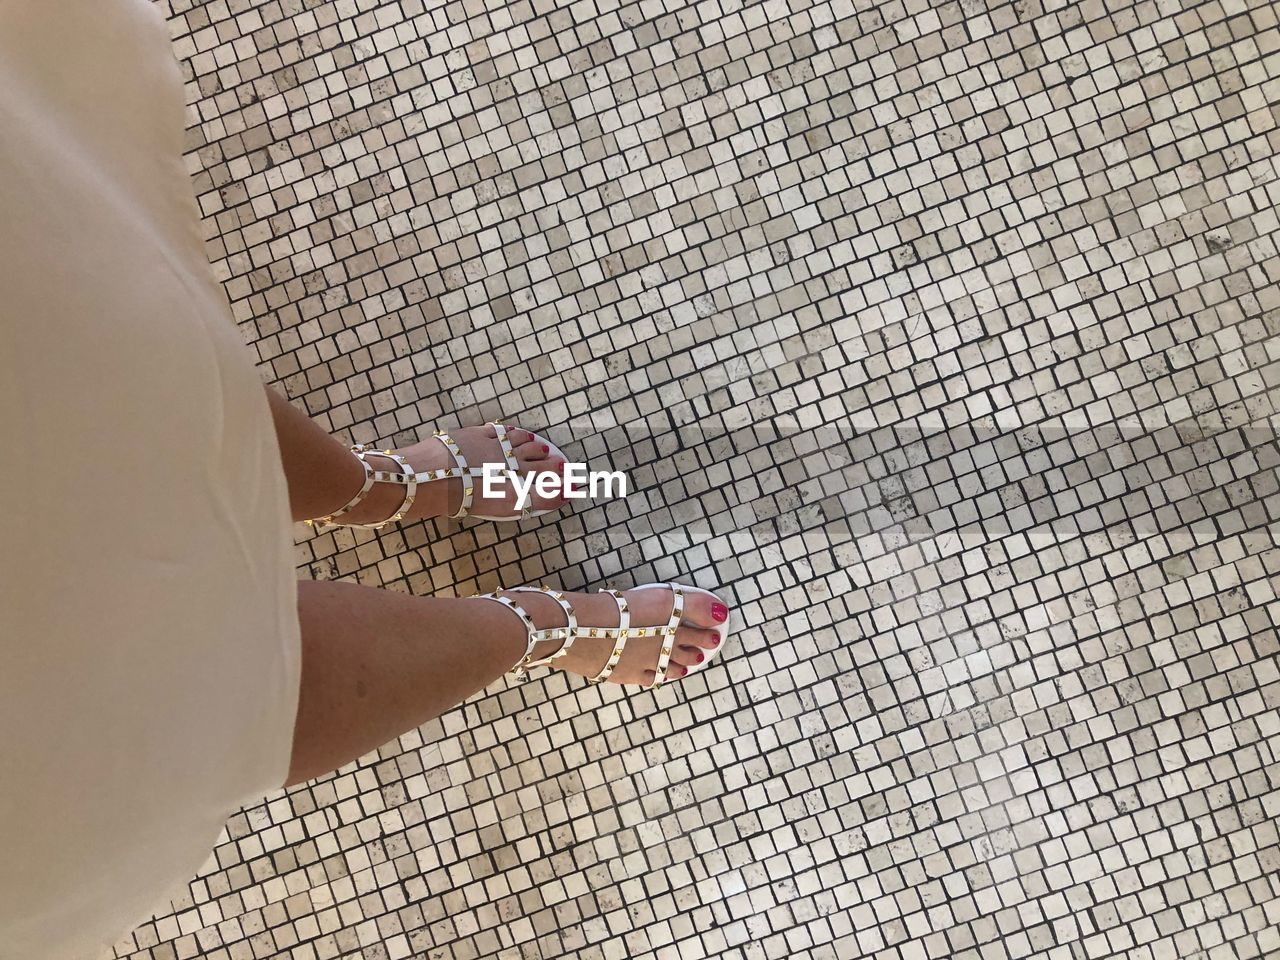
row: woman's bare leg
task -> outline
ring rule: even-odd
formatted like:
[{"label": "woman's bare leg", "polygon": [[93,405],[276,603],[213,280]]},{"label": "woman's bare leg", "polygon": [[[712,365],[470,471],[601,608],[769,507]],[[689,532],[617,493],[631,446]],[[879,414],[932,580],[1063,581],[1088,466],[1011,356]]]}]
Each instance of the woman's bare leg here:
[{"label": "woman's bare leg", "polygon": [[[522,659],[529,635],[515,613],[486,599],[417,597],[344,582],[302,581],[297,588],[302,637],[302,675],[290,773],[285,787],[333,771],[450,709],[493,682]],[[727,618],[727,607],[704,596],[685,598],[686,618],[679,627],[667,677],[676,681],[720,643],[713,627]],[[651,638],[629,643],[609,682],[636,684],[651,682],[660,640]],[[594,676],[608,658],[614,641],[581,636],[556,666],[581,676]],[[626,591],[633,626],[665,625],[673,605],[669,590]],[[615,626],[618,622],[617,604],[605,594],[568,594],[581,626]],[[541,594],[508,594],[526,609],[538,628],[563,625],[563,613],[554,600]],[[560,641],[542,641],[533,652],[537,659],[552,653]]]},{"label": "woman's bare leg", "polygon": [[344,582],[303,581],[297,586],[302,638],[302,677],[288,786],[319,776],[354,760],[457,705],[511,669],[526,651],[527,633],[513,614],[488,600],[417,597]]}]

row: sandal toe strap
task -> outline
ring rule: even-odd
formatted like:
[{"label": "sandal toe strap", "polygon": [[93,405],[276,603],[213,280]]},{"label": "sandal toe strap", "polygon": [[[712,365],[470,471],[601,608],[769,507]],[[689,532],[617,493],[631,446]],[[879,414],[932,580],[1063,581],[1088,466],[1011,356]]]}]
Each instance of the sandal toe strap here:
[{"label": "sandal toe strap", "polygon": [[675,642],[677,629],[682,617],[684,602],[683,591],[679,584],[666,584],[673,592],[673,610],[666,627],[656,628],[662,632],[662,645],[655,670],[655,676],[653,682],[647,688],[652,689],[657,687],[666,681],[666,674]]},{"label": "sandal toe strap", "polygon": [[618,591],[610,589],[598,591],[611,595],[617,604],[619,612],[619,625],[614,628],[593,628],[588,632],[584,630],[584,635],[615,639],[615,645],[606,664],[596,676],[587,679],[592,683],[599,683],[606,680],[620,661],[629,635],[629,627],[630,615],[625,597]]},{"label": "sandal toe strap", "polygon": [[[520,470],[519,464],[515,456],[507,426],[497,421],[490,421],[489,425],[493,427],[501,448],[506,468],[511,476],[519,475]],[[531,503],[527,502],[520,512],[522,516],[527,517],[531,515],[532,511]]]},{"label": "sandal toe strap", "polygon": [[458,445],[446,432],[438,431],[432,435],[444,444],[453,459],[455,465],[452,469],[444,471],[431,471],[417,476],[419,480],[432,480],[456,477],[460,479],[462,484],[462,497],[458,511],[451,515],[450,519],[458,519],[468,516],[474,489],[474,478]]},{"label": "sandal toe strap", "polygon": [[497,438],[500,444],[507,469],[513,472],[519,472],[519,467],[508,432],[508,428],[504,424],[491,420],[488,425],[493,426]]}]

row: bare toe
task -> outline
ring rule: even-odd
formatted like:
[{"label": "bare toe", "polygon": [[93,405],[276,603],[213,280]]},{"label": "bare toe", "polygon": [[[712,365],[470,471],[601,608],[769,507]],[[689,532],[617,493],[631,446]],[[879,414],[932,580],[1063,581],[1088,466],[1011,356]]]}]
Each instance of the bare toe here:
[{"label": "bare toe", "polygon": [[714,650],[720,644],[720,636],[715,630],[701,629],[689,627],[680,630],[680,643],[688,646],[696,652]]},{"label": "bare toe", "polygon": [[532,464],[546,459],[550,452],[550,445],[529,434],[532,439],[513,446],[513,452],[518,462],[522,464]]},{"label": "bare toe", "polygon": [[529,431],[518,428],[507,428],[507,435],[513,447],[518,447],[534,439],[534,434]]},{"label": "bare toe", "polygon": [[[688,668],[670,662],[665,673],[667,681],[673,681],[681,679],[689,673]],[[645,669],[639,676],[638,682],[645,686],[651,685],[656,675],[655,671],[651,669]]]},{"label": "bare toe", "polygon": [[684,624],[699,627],[706,631],[714,633],[727,621],[729,613],[727,605],[717,597],[701,593],[686,596]]},{"label": "bare toe", "polygon": [[705,660],[705,654],[695,646],[681,644],[673,648],[671,655],[671,663],[677,664],[683,667],[691,668]]}]

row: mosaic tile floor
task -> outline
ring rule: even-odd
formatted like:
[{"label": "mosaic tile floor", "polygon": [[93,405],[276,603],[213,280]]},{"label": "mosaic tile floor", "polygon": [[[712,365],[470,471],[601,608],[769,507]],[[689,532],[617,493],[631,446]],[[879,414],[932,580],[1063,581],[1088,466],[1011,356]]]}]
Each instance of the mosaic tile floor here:
[{"label": "mosaic tile floor", "polygon": [[189,158],[215,264],[264,375],[343,438],[405,444],[424,430],[502,416],[546,431],[573,458],[628,471],[636,493],[512,529],[470,522],[299,538],[299,571],[419,593],[458,593],[544,579],[573,589],[678,576],[731,596],[744,623],[714,669],[654,695],[593,688],[557,675],[499,687],[352,766],[237,813],[190,892],[115,948],[128,958],[701,958],[1240,958],[1280,956],[1280,687],[1277,410],[1280,333],[1280,25],[1271,2],[756,2],[165,0],[191,99]]}]

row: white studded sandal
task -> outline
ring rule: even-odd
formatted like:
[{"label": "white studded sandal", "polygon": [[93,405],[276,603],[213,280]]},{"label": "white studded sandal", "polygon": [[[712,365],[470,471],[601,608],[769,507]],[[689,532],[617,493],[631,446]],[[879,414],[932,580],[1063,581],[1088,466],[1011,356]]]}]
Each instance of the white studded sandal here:
[{"label": "white studded sandal", "polygon": [[[525,654],[509,673],[517,678],[525,675],[532,668],[550,665],[568,652],[575,640],[582,637],[614,640],[614,646],[605,664],[595,676],[587,678],[590,683],[604,683],[620,661],[628,641],[635,638],[662,637],[663,641],[656,664],[654,681],[645,688],[653,689],[667,681],[666,673],[675,643],[676,630],[683,616],[685,596],[699,594],[717,599],[715,595],[699,588],[675,583],[649,583],[631,589],[664,589],[673,591],[673,610],[666,625],[635,628],[630,626],[630,615],[626,599],[620,591],[609,589],[597,591],[612,595],[618,607],[619,621],[616,627],[585,627],[578,624],[572,607],[562,593],[546,587],[515,587],[501,592],[530,592],[546,594],[556,600],[564,612],[566,624],[539,630],[526,611],[512,599],[494,594],[483,594],[478,597],[495,601],[509,608],[520,617],[528,632],[528,643]],[[705,668],[723,647],[728,634],[728,621],[715,627],[721,642],[706,654],[704,661],[688,668],[687,676]],[[561,644],[554,652],[541,659],[533,660],[533,650],[538,642],[560,640]]]},{"label": "white studded sandal", "polygon": [[[498,522],[510,522],[554,512],[554,508],[534,511],[528,504],[517,514],[506,516],[487,515],[471,511],[475,483],[484,473],[484,466],[469,466],[456,442],[446,432],[438,431],[431,434],[446,447],[454,462],[453,468],[414,473],[402,456],[387,450],[382,450],[362,444],[354,444],[349,448],[363,466],[365,477],[362,487],[346,505],[328,516],[305,520],[306,524],[319,531],[338,526],[377,530],[402,519],[408,512],[416,497],[419,484],[459,478],[462,483],[462,498],[458,511],[449,516],[453,519],[471,517]],[[348,513],[364,500],[376,482],[394,483],[406,487],[405,498],[394,514],[385,520],[369,524],[341,523],[336,519]],[[491,421],[508,470],[518,473],[520,469],[504,424]],[[370,454],[389,458],[400,466],[400,472],[375,469],[366,458]],[[551,455],[564,459],[563,454],[547,441]]]}]

